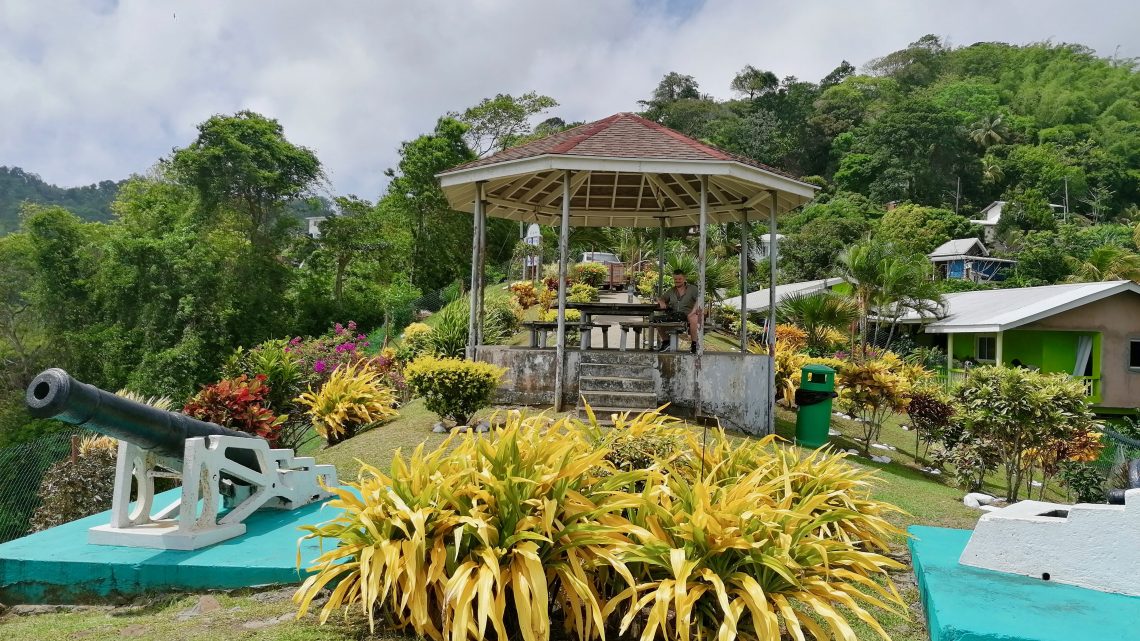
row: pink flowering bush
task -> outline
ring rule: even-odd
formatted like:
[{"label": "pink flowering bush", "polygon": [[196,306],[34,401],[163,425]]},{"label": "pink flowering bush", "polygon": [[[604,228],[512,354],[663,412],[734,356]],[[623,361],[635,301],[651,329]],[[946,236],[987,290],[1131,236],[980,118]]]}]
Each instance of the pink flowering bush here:
[{"label": "pink flowering bush", "polygon": [[398,399],[407,400],[407,386],[403,378],[401,365],[390,351],[377,355],[366,353],[371,344],[364,333],[360,333],[355,322],[349,320],[347,324],[335,323],[331,330],[320,336],[313,338],[293,337],[284,349],[297,357],[305,384],[301,387],[310,387],[315,390],[323,385],[340,365],[353,365],[366,360],[369,366],[380,374],[381,379],[396,392]]}]

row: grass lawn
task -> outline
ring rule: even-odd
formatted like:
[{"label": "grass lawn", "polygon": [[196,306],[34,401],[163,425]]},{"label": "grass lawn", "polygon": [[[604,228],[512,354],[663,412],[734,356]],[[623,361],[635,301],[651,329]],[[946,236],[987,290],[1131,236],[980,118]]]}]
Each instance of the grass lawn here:
[{"label": "grass lawn", "polygon": [[[24,616],[6,615],[0,621],[4,639],[84,639],[99,641],[125,638],[162,640],[177,639],[332,641],[355,639],[412,639],[389,633],[371,636],[360,618],[333,618],[328,625],[318,626],[311,615],[298,622],[288,616],[295,611],[289,599],[292,589],[275,589],[261,592],[242,591],[216,595],[221,609],[184,620],[179,618],[200,599],[193,595],[155,597],[140,607],[80,609]],[[913,467],[913,434],[902,430],[896,420],[885,427],[880,441],[899,448],[888,453],[893,462],[881,465],[859,457],[850,457],[853,464],[875,468],[880,481],[874,495],[906,511],[894,519],[898,526],[921,524],[970,529],[980,514],[961,505],[962,490],[952,487],[948,479],[926,474]],[[370,430],[336,446],[311,452],[322,462],[335,464],[342,479],[355,479],[359,460],[387,469],[397,448],[407,453],[423,442],[428,449],[442,443],[446,435],[430,431],[437,418],[417,400],[404,406],[398,419]],[[911,607],[911,618],[878,612],[881,622],[896,641],[923,641],[927,638],[912,574],[908,570],[894,575],[900,590]],[[858,423],[833,417],[833,427],[844,434],[833,439],[839,448],[857,448]],[[789,439],[794,433],[795,413],[781,408],[777,412],[777,433]],[[898,538],[893,555],[903,561],[910,561],[903,538]],[[869,628],[854,625],[860,639],[876,638]],[[485,410],[479,416],[488,417],[494,410]]]}]

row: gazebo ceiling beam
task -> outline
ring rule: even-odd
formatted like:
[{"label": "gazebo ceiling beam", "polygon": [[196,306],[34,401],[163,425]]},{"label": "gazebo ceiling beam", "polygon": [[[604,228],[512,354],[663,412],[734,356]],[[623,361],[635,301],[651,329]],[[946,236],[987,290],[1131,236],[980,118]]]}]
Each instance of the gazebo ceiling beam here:
[{"label": "gazebo ceiling beam", "polygon": [[643,173],[640,177],[637,200],[636,207],[639,211],[642,206],[642,202],[647,181],[645,176]]},{"label": "gazebo ceiling beam", "polygon": [[663,195],[673,202],[674,206],[677,210],[685,209],[688,205],[680,197],[677,193],[672,190],[658,175],[646,173],[646,178],[659,189]]},{"label": "gazebo ceiling beam", "polygon": [[548,188],[557,181],[560,175],[559,172],[552,171],[536,185],[516,199],[520,202],[525,203],[529,202],[534,198],[543,193]]},{"label": "gazebo ceiling beam", "polygon": [[487,190],[488,193],[495,193],[505,198],[511,198],[514,192],[526,185],[535,175],[524,175],[513,181],[508,182],[504,185],[490,185]]},{"label": "gazebo ceiling beam", "polygon": [[670,176],[694,202],[700,204],[700,195],[691,185],[688,180],[677,174],[669,174]]},{"label": "gazebo ceiling beam", "polygon": [[723,176],[713,176],[709,184],[715,183],[718,189],[723,190],[732,196],[735,200],[739,201],[746,200],[751,195],[752,191],[744,187],[735,181],[729,180],[725,180]]},{"label": "gazebo ceiling beam", "polygon": [[[573,199],[577,192],[589,177],[592,172],[585,171],[574,174],[570,181],[569,198]],[[555,189],[540,200],[537,205],[544,206],[549,206],[563,196],[563,190]]]}]

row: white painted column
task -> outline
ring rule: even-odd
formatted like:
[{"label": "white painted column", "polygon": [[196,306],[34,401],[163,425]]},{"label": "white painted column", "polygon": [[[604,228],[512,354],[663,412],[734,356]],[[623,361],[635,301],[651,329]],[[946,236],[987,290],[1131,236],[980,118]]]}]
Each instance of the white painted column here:
[{"label": "white painted column", "polygon": [[1003,365],[1003,332],[1000,331],[996,333],[995,342],[995,365]]},{"label": "white painted column", "polygon": [[554,412],[562,411],[563,402],[562,398],[564,385],[563,381],[565,369],[565,335],[566,288],[570,201],[571,192],[570,188],[571,172],[567,169],[563,174],[563,186],[562,211],[559,248],[560,254],[559,260],[558,307],[556,343],[556,362]]},{"label": "white painted column", "polygon": [[654,296],[661,296],[665,292],[662,288],[661,281],[665,276],[665,232],[666,224],[664,214],[659,219],[660,224],[659,231],[658,247],[659,255],[659,276],[658,281],[654,286]]},{"label": "white painted column", "polygon": [[476,323],[477,346],[482,344],[485,337],[484,333],[485,313],[484,309],[485,297],[485,272],[487,225],[486,206],[484,190],[484,183],[480,181],[477,185],[477,196],[480,200],[478,211],[478,233],[479,251],[477,288],[478,300]]},{"label": "white painted column", "polygon": [[769,374],[768,417],[767,434],[775,434],[775,367],[776,335],[775,331],[776,319],[776,290],[778,251],[777,232],[777,192],[773,190],[768,192],[770,197],[769,222],[769,259],[770,263],[769,276],[769,307],[767,337],[770,360],[769,365]]},{"label": "white painted column", "polygon": [[706,277],[707,247],[708,189],[708,176],[703,174],[700,178],[700,205],[699,228],[698,267],[698,307],[699,311],[698,318],[698,336],[690,337],[694,341],[698,341],[697,354],[699,359],[704,350],[704,321],[705,311],[703,307],[706,301],[707,290]]},{"label": "white painted column", "polygon": [[739,312],[741,321],[740,326],[740,351],[745,354],[748,350],[748,331],[747,327],[748,313],[747,299],[748,287],[747,283],[749,255],[749,234],[747,209],[741,209],[741,237],[740,262],[741,302]]},{"label": "white painted column", "polygon": [[953,364],[954,340],[954,333],[947,333],[947,357],[946,370],[947,368],[946,378],[948,385],[951,381]]}]

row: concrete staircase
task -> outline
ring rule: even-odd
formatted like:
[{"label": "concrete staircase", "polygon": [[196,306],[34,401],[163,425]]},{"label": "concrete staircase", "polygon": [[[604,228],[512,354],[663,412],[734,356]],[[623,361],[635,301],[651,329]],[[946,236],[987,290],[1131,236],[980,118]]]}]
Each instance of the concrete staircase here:
[{"label": "concrete staircase", "polygon": [[583,353],[579,374],[579,389],[580,397],[577,408],[579,419],[586,420],[586,413],[582,398],[589,404],[600,424],[611,424],[611,414],[627,412],[635,413],[657,408],[656,379],[657,354],[611,351],[588,351]]}]

